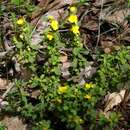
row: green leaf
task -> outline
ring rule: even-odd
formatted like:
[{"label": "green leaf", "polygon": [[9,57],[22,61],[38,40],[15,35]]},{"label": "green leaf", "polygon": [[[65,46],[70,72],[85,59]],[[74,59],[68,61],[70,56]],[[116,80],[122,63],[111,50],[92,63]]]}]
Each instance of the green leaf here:
[{"label": "green leaf", "polygon": [[77,125],[75,128],[75,130],[83,130],[82,126],[81,125]]},{"label": "green leaf", "polygon": [[40,47],[40,45],[30,44],[30,47],[35,50],[38,50]]},{"label": "green leaf", "polygon": [[74,68],[76,68],[78,63],[78,62],[77,58],[74,58],[72,62],[73,69]]},{"label": "green leaf", "polygon": [[80,48],[74,48],[73,50],[73,54],[77,56],[78,55],[80,54]]},{"label": "green leaf", "polygon": [[35,127],[33,127],[32,130],[37,130],[37,128]]},{"label": "green leaf", "polygon": [[24,0],[11,0],[11,3],[16,5],[20,5],[23,1]]},{"label": "green leaf", "polygon": [[16,47],[20,49],[21,48],[23,47],[23,43],[21,42],[17,42],[16,45]]},{"label": "green leaf", "polygon": [[68,106],[63,106],[63,108],[65,111],[68,110]]}]

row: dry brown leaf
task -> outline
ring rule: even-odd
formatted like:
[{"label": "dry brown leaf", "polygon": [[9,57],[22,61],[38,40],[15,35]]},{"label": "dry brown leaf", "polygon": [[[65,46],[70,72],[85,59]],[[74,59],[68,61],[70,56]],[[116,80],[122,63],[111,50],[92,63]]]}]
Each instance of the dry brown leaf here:
[{"label": "dry brown leaf", "polygon": [[70,62],[66,62],[62,64],[64,65],[62,66],[65,70],[66,69],[70,67]]},{"label": "dry brown leaf", "polygon": [[90,20],[92,21],[89,21],[85,24],[82,25],[83,28],[86,28],[90,30],[94,31],[98,30],[98,22],[94,20]]},{"label": "dry brown leaf", "polygon": [[102,40],[101,43],[102,48],[112,47],[114,44],[112,41],[108,40]]},{"label": "dry brown leaf", "polygon": [[8,81],[9,80],[5,79],[0,78],[0,90],[6,90],[7,88]]},{"label": "dry brown leaf", "polygon": [[32,90],[31,97],[37,99],[38,97],[41,93],[41,91],[39,90],[34,90],[33,92]]},{"label": "dry brown leaf", "polygon": [[6,125],[8,130],[26,130],[27,124],[23,124],[22,120],[17,117],[11,117],[5,116],[3,120],[0,121]]},{"label": "dry brown leaf", "polygon": [[101,16],[102,20],[104,20],[110,23],[116,23],[122,25],[126,24],[127,23],[125,19],[126,19],[126,18],[130,13],[130,9],[125,10],[127,9],[119,9],[121,10],[116,10],[116,11],[112,13],[111,14],[109,10],[105,11],[107,10],[103,10]]},{"label": "dry brown leaf", "polygon": [[62,51],[63,52],[59,52],[61,53],[60,60],[63,64],[64,63],[67,62],[68,58],[67,54],[66,53]]},{"label": "dry brown leaf", "polygon": [[[63,13],[65,12],[64,10],[64,6],[73,4],[75,2],[72,0],[55,0],[51,3],[47,4],[49,3],[45,0],[46,1],[42,1],[38,4],[41,4],[39,5],[40,9],[37,11],[38,10],[34,11],[34,13],[32,15],[32,19],[31,23],[35,26],[36,26],[36,30],[34,30],[34,32],[32,36],[32,42],[30,42],[34,45],[36,45],[40,43],[40,41],[41,43],[43,39],[43,35],[40,34],[42,34],[44,29],[47,27],[48,27],[48,22],[45,22],[45,19],[49,16],[53,16],[56,20],[60,21],[59,20],[61,17],[61,15],[63,19],[65,17],[63,16],[67,13]],[[48,13],[43,13],[46,12]]]},{"label": "dry brown leaf", "polygon": [[70,72],[67,70],[66,70],[62,72],[62,76],[64,79],[68,79],[70,75]]},{"label": "dry brown leaf", "polygon": [[[59,12],[59,10],[63,9],[61,10],[65,10],[63,8],[64,6],[73,4],[75,2],[72,0],[55,0],[50,3],[50,2],[47,1],[49,0],[41,0],[39,4],[38,5],[39,8],[35,11],[32,13],[32,20],[36,20],[37,19],[37,22],[39,18],[37,17],[40,17],[40,14],[42,17],[42,14],[47,15],[43,13],[45,12],[49,13],[48,12],[50,13],[56,11],[54,12]],[[53,15],[54,17],[56,16],[54,15]]]},{"label": "dry brown leaf", "polygon": [[[85,70],[83,70],[84,75],[86,79],[91,79],[94,74],[96,73],[97,69],[96,67],[92,67],[93,63],[94,62],[90,62],[88,67],[87,65],[85,68]],[[81,71],[81,73],[82,73],[82,72]]]},{"label": "dry brown leaf", "polygon": [[38,5],[39,8],[35,10],[32,14],[31,20],[32,19],[33,20],[39,17],[40,14],[41,16],[41,12],[42,14],[45,10],[48,3],[48,0],[40,0],[40,1]]},{"label": "dry brown leaf", "polygon": [[70,65],[70,62],[63,62],[62,67],[61,65],[61,70],[62,76],[63,78],[68,79],[70,75],[69,69]]},{"label": "dry brown leaf", "polygon": [[92,67],[93,63],[94,62],[89,62],[89,65],[84,68],[82,68],[80,73],[76,76],[74,76],[67,80],[69,81],[73,80],[73,82],[78,83],[81,85],[83,85],[86,81],[86,79],[91,79],[94,74],[96,73],[97,69],[96,67]]},{"label": "dry brown leaf", "polygon": [[60,59],[61,62],[63,63],[67,62],[68,58],[67,56],[61,56]]},{"label": "dry brown leaf", "polygon": [[130,28],[126,26],[127,27],[123,29],[125,30],[119,35],[118,36],[116,39],[120,41],[130,42]]},{"label": "dry brown leaf", "polygon": [[40,35],[44,32],[42,31],[49,26],[49,22],[48,22],[44,20],[48,18],[48,16],[52,16],[58,21],[62,14],[62,17],[64,13],[64,9],[57,9],[59,10],[49,11],[40,18],[41,19],[37,18],[33,19],[31,23],[34,25],[37,25],[37,27],[32,36],[32,40],[31,38],[32,42],[30,42],[34,45],[38,45],[41,41],[42,43],[43,37],[43,35]]},{"label": "dry brown leaf", "polygon": [[100,45],[101,43],[101,46],[105,53],[109,53],[113,51],[114,47],[113,49],[114,43],[112,41],[108,40],[101,40]]},{"label": "dry brown leaf", "polygon": [[119,93],[115,92],[112,93],[107,95],[106,97],[106,101],[105,105],[106,103],[105,107],[104,112],[108,112],[109,110],[113,109],[113,107],[118,105],[123,101],[125,94],[126,90],[121,90]]},{"label": "dry brown leaf", "polygon": [[74,0],[53,0],[55,1],[50,4],[49,5],[47,9],[52,11],[53,10],[61,9],[63,7],[67,5],[70,5],[74,3]]},{"label": "dry brown leaf", "polygon": [[106,53],[110,53],[112,51],[111,48],[105,48],[104,51]]},{"label": "dry brown leaf", "polygon": [[63,52],[65,51],[60,51],[61,57],[60,55],[60,60],[62,64],[61,68],[60,68],[62,75],[62,76],[64,79],[68,79],[70,75],[69,69],[70,65],[70,62],[68,62],[68,58],[67,53]]},{"label": "dry brown leaf", "polygon": [[44,7],[48,4],[49,1],[47,0],[38,0],[39,2],[38,6],[43,8]]}]

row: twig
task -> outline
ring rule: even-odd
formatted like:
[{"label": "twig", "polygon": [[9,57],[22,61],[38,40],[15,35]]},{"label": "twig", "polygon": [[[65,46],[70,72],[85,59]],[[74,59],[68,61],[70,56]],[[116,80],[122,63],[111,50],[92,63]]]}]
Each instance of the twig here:
[{"label": "twig", "polygon": [[[108,33],[109,32],[116,30],[116,28],[111,28],[111,29],[100,34],[100,36]],[[99,35],[96,36],[96,37],[97,38]]]},{"label": "twig", "polygon": [[2,99],[4,99],[13,87],[14,85],[14,83],[9,83],[8,88],[2,96]]},{"label": "twig", "polygon": [[92,12],[92,10],[86,10],[82,15],[79,21],[80,25],[83,19],[88,13]]},{"label": "twig", "polygon": [[98,31],[98,36],[96,46],[96,49],[100,40],[100,36],[101,30],[100,25],[101,27],[101,18],[103,7],[104,0],[102,0],[101,4],[101,8],[99,16],[99,20]]}]

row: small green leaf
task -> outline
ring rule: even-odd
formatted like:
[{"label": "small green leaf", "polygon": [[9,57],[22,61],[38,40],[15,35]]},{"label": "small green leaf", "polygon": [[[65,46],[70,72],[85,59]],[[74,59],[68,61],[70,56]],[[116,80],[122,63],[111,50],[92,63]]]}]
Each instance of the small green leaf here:
[{"label": "small green leaf", "polygon": [[40,45],[30,44],[30,47],[35,50],[38,50],[40,47]]},{"label": "small green leaf", "polygon": [[16,47],[20,49],[21,48],[23,47],[23,43],[21,42],[17,42],[16,45]]},{"label": "small green leaf", "polygon": [[83,130],[82,126],[81,125],[77,125],[75,128],[75,130]]},{"label": "small green leaf", "polygon": [[11,3],[16,5],[20,5],[23,1],[24,0],[11,0]]}]

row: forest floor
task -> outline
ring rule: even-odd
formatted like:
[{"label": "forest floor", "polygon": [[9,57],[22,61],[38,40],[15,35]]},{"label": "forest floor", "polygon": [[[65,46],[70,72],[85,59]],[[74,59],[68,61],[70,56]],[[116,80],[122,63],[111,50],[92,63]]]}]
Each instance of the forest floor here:
[{"label": "forest floor", "polygon": [[0,2],[0,113],[1,117],[0,124],[0,130],[57,130],[124,130],[130,130],[130,95],[129,91],[130,85],[130,7],[130,1],[122,0],[39,0],[5,0]]}]

